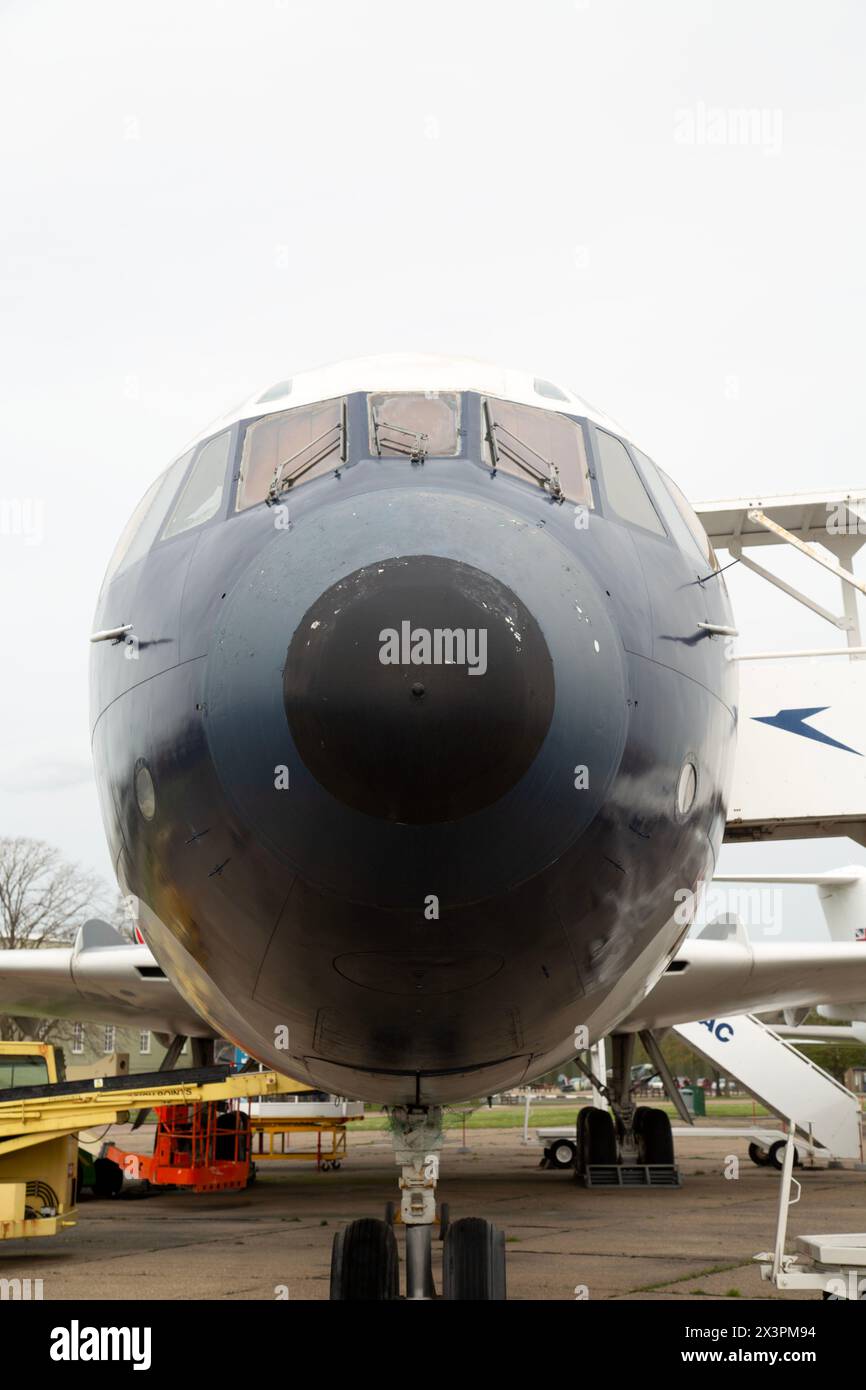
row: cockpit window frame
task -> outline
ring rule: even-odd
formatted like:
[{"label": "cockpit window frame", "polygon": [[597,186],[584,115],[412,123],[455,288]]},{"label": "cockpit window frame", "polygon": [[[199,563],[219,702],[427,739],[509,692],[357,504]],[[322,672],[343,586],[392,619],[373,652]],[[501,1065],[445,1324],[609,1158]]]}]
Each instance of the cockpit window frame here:
[{"label": "cockpit window frame", "polygon": [[[104,594],[109,586],[157,550],[195,538],[209,528],[219,524],[228,517],[232,503],[239,436],[239,424],[235,423],[214,431],[179,454],[151,483],[129,518],[110,558],[101,586],[100,595]],[[173,516],[203,452],[215,439],[229,433],[221,500],[211,517],[169,535],[165,534],[166,527]],[[136,539],[149,522],[153,533],[145,548],[136,547]],[[129,531],[137,513],[149,495],[152,499],[133,530]],[[166,486],[173,470],[178,470],[169,490]]]},{"label": "cockpit window frame", "polygon": [[[392,460],[407,459],[411,462],[425,462],[429,459],[450,461],[464,457],[466,452],[466,433],[463,426],[464,392],[456,389],[443,389],[426,393],[419,390],[370,391],[364,394],[367,419],[367,444],[370,459],[379,460]],[[383,453],[378,438],[378,431],[386,427],[400,433],[412,434],[401,426],[389,425],[383,420],[376,422],[374,399],[381,397],[398,397],[453,397],[456,403],[455,424],[455,449],[445,453],[432,449],[419,448],[415,451],[407,444],[405,451],[397,450]],[[417,435],[416,440],[423,436]]]},{"label": "cockpit window frame", "polygon": [[[133,510],[111,554],[103,578],[100,593],[104,593],[109,586],[144,560],[161,543],[161,532],[188,478],[196,456],[198,446],[192,446],[174,459],[151,483]],[[148,524],[152,533],[148,542],[143,547],[136,543]]]},{"label": "cockpit window frame", "polygon": [[[672,477],[649,456],[633,446],[631,450],[639,464],[643,464],[651,482],[655,481],[662,494],[659,505],[665,504],[672,508],[672,517],[687,537],[687,545],[692,547],[703,565],[713,574],[720,570],[720,562],[704,526],[687,496]],[[669,522],[672,533],[674,526]]]},{"label": "cockpit window frame", "polygon": [[[494,476],[500,473],[515,481],[523,481],[555,502],[583,506],[591,510],[596,510],[594,461],[590,448],[586,418],[565,411],[555,410],[487,393],[477,395],[480,405],[480,455],[482,467]],[[544,460],[530,445],[524,444],[523,449],[542,462],[554,463],[554,473],[547,477],[542,476],[540,466],[532,471],[533,459],[527,459],[528,468],[518,464],[514,470],[501,467],[494,451],[496,442],[491,446],[492,418],[489,403],[498,401],[511,408],[562,418],[574,427],[582,455],[578,462],[583,468],[584,496],[576,496],[553,461]]]},{"label": "cockpit window frame", "polygon": [[[634,453],[627,440],[610,428],[592,422],[590,433],[595,474],[599,481],[605,517],[632,530],[637,534],[663,544],[671,545],[673,541],[667,521],[660,511],[653,491],[634,457]],[[658,529],[645,526],[635,519],[621,515],[608,493],[604,466],[599,447],[599,435],[607,435],[622,447],[658,523]]]},{"label": "cockpit window frame", "polygon": [[[237,430],[235,426],[229,426],[214,433],[194,446],[190,463],[185,471],[161,526],[154,546],[169,542],[185,535],[195,534],[225,517],[227,493],[231,489],[237,440]],[[208,517],[170,532],[168,528],[175,519],[178,508],[184,500],[188,488],[204,454],[214,442],[228,436],[225,459],[223,465],[223,479],[218,505]]]},{"label": "cockpit window frame", "polygon": [[[228,516],[233,517],[256,511],[258,507],[280,504],[299,486],[339,475],[350,465],[349,444],[352,434],[350,403],[352,392],[250,416],[238,422],[234,456],[233,486],[228,504]],[[243,472],[244,452],[248,431],[268,421],[277,421],[281,416],[311,411],[331,404],[338,405],[339,429],[336,447],[287,473],[282,471],[305,451],[314,447],[320,440],[313,440],[294,455],[280,461],[275,468],[271,483],[263,496],[242,506]],[[307,477],[317,464],[333,459],[331,467]]]}]

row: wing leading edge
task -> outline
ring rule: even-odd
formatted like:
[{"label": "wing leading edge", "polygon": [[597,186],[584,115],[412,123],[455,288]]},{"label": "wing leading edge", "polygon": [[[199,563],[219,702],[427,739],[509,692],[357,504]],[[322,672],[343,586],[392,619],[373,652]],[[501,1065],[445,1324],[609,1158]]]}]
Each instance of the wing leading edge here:
[{"label": "wing leading edge", "polygon": [[192,1037],[216,1037],[215,1032],[186,1001],[163,971],[147,946],[127,943],[110,925],[92,920],[79,929],[72,947],[0,950],[0,1012],[20,1017],[63,1018],[71,1021],[128,1024],[161,1032]]},{"label": "wing leading edge", "polygon": [[713,941],[688,938],[657,984],[615,1030],[629,1032],[667,1027],[699,1019],[826,1003],[852,1003],[866,998],[866,949],[863,944],[842,942],[757,944],[740,940]]}]

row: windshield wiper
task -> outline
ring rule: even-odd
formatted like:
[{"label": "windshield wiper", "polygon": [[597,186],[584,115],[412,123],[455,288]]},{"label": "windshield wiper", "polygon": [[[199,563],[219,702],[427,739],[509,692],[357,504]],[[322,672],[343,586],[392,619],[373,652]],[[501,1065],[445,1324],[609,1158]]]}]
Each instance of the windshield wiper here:
[{"label": "windshield wiper", "polygon": [[375,408],[372,408],[372,417],[375,447],[378,456],[382,457],[382,450],[379,432],[382,429],[407,436],[415,441],[414,447],[402,447],[400,441],[390,440],[385,441],[388,448],[396,452],[410,457],[412,461],[422,461],[427,456],[429,439],[426,433],[413,431],[396,425],[384,420],[379,420]]},{"label": "windshield wiper", "polygon": [[[341,413],[341,418],[315,439],[278,465],[275,469],[266,500],[270,505],[281,492],[289,489],[312,468],[339,449],[341,462],[346,460],[346,414],[344,401]],[[315,451],[311,457],[297,464],[290,472],[286,473],[287,469],[312,450]]]},{"label": "windshield wiper", "polygon": [[[487,439],[490,445],[494,471],[498,468],[500,455],[509,459],[534,478],[543,486],[548,488],[554,496],[561,498],[563,494],[558,467],[501,424],[493,419],[487,401],[484,406],[487,425]],[[525,450],[546,467],[547,473],[542,472],[532,461],[521,457],[515,450],[515,446]],[[514,442],[510,444],[506,440],[501,439],[500,434]]]}]

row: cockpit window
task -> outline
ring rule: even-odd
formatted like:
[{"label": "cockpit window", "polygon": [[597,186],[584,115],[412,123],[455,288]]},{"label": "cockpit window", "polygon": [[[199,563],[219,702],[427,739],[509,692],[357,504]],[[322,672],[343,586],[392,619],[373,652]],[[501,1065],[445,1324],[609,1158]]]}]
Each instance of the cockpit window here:
[{"label": "cockpit window", "polygon": [[192,458],[194,450],[190,450],[178,459],[156,479],[139,503],[123,531],[110,560],[103,583],[103,588],[116,575],[144,556],[154,541],[164,520],[182,478]]},{"label": "cockpit window", "polygon": [[569,398],[557,385],[545,379],[535,378],[533,384],[533,388],[536,394],[546,398],[564,402],[568,402]]},{"label": "cockpit window", "polygon": [[667,474],[644,453],[633,446],[629,445],[630,452],[637,461],[657,508],[673,538],[681,548],[686,549],[696,546],[705,563],[715,570],[719,568],[718,561],[707,534],[699,518],[680,489]]},{"label": "cockpit window", "polygon": [[625,446],[619,439],[603,430],[597,429],[595,433],[598,449],[605,492],[609,503],[615,513],[625,522],[638,526],[662,536],[666,533],[648,492]]},{"label": "cockpit window", "polygon": [[227,430],[204,444],[200,450],[184,487],[163,531],[163,538],[171,537],[202,524],[213,517],[219,508],[222,501],[232,430]]},{"label": "cockpit window", "polygon": [[344,461],[346,435],[344,399],[334,399],[262,417],[248,426],[244,437],[236,509],[240,511],[279,495],[297,484],[333,471]]},{"label": "cockpit window", "polygon": [[370,449],[374,456],[406,456],[417,460],[429,457],[454,456],[459,453],[460,400],[457,393],[404,393],[371,394],[368,398]]},{"label": "cockpit window", "polygon": [[655,465],[656,470],[660,476],[706,562],[714,571],[719,568],[718,559],[705,529],[696,513],[678,486],[662,469]]},{"label": "cockpit window", "polygon": [[292,378],[277,383],[266,390],[257,398],[257,403],[262,404],[269,403],[283,398],[291,393],[293,384]]},{"label": "cockpit window", "polygon": [[482,402],[482,439],[485,461],[495,470],[510,473],[526,481],[533,480],[557,497],[563,497],[592,506],[593,502],[589,479],[582,426],[564,414],[489,397]]}]

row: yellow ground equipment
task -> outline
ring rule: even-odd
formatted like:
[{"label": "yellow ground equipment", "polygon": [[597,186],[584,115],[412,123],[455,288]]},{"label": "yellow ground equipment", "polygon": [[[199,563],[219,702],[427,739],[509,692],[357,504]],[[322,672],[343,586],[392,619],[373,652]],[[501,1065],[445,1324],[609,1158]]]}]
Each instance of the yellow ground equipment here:
[{"label": "yellow ground equipment", "polygon": [[[252,1158],[256,1164],[271,1161],[313,1161],[319,1171],[338,1170],[347,1151],[347,1124],[354,1120],[363,1118],[364,1106],[359,1102],[318,1100],[290,1102],[268,1100],[251,1101],[242,1107],[249,1111],[252,1140]],[[293,1147],[293,1137],[299,1140],[298,1147]]]},{"label": "yellow ground equipment", "polygon": [[166,1106],[188,1106],[236,1100],[240,1097],[287,1094],[309,1089],[304,1085],[272,1072],[232,1073],[225,1065],[152,1073],[134,1077],[121,1076],[69,1081],[62,1080],[62,1054],[50,1044],[1,1042],[0,1047],[0,1239],[52,1235],[75,1223],[79,1132],[95,1127],[126,1123],[130,1112]]}]

